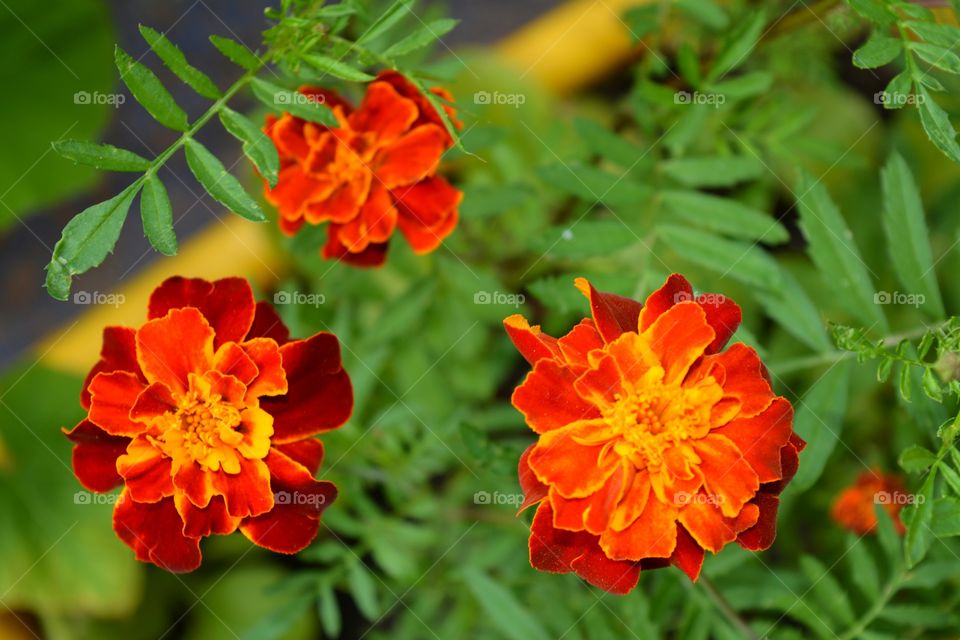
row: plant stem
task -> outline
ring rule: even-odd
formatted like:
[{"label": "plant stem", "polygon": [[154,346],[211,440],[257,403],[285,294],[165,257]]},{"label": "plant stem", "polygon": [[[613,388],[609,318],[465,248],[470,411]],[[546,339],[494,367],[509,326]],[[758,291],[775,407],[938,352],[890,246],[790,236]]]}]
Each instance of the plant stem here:
[{"label": "plant stem", "polygon": [[895,572],[888,581],[879,597],[872,605],[869,610],[864,613],[856,623],[838,637],[838,640],[852,640],[859,637],[879,614],[892,597],[898,590],[905,575],[904,571]]},{"label": "plant stem", "polygon": [[759,636],[755,633],[732,607],[726,599],[719,592],[710,580],[704,576],[700,576],[699,582],[710,599],[717,608],[743,637],[752,640],[759,640]]}]

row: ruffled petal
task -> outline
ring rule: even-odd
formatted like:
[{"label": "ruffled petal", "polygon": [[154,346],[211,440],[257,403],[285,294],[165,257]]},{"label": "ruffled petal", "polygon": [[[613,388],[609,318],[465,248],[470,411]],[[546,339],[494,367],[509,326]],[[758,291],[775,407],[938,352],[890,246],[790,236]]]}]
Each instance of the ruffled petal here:
[{"label": "ruffled petal", "polygon": [[275,446],[276,449],[296,462],[302,465],[312,474],[316,474],[321,464],[324,457],[324,447],[321,441],[315,438],[309,438],[299,441]]},{"label": "ruffled petal", "polygon": [[456,227],[458,220],[458,208],[463,196],[463,192],[453,187],[441,176],[431,176],[413,185],[394,189],[392,193],[398,212],[398,227],[416,254],[423,254],[434,250]]},{"label": "ruffled petal", "polygon": [[621,531],[607,529],[600,537],[600,546],[609,558],[616,560],[624,560],[639,561],[645,558],[656,557],[666,558],[672,555],[676,546],[677,532],[676,523],[678,512],[674,505],[664,503],[652,496],[647,501],[644,509],[634,522]]},{"label": "ruffled petal", "polygon": [[183,534],[188,537],[195,538],[200,538],[212,535],[227,535],[235,532],[242,519],[233,517],[228,513],[223,498],[219,496],[214,497],[206,508],[198,508],[185,495],[179,494],[175,496],[176,508],[183,522]]},{"label": "ruffled petal", "polygon": [[349,118],[350,127],[355,130],[375,133],[379,141],[385,142],[392,141],[408,130],[417,119],[418,111],[416,103],[400,95],[390,83],[377,81],[368,85],[364,98],[360,106]]},{"label": "ruffled petal", "polygon": [[250,329],[247,335],[247,339],[258,338],[268,338],[274,340],[278,345],[282,345],[289,341],[290,333],[283,321],[273,306],[267,302],[261,301],[256,304],[254,319]]},{"label": "ruffled petal", "polygon": [[522,356],[532,365],[542,358],[552,358],[560,355],[556,339],[542,332],[539,325],[531,326],[521,314],[514,314],[504,320],[504,326],[508,336]]},{"label": "ruffled petal", "polygon": [[256,338],[244,342],[241,346],[256,367],[258,373],[249,381],[243,380],[247,387],[247,397],[277,396],[286,393],[288,389],[288,384],[279,345],[273,340],[266,338]]},{"label": "ruffled petal", "polygon": [[741,309],[736,303],[728,298],[714,294],[705,294],[697,297],[697,303],[703,309],[708,324],[714,329],[715,337],[706,350],[707,353],[716,353],[723,348],[739,327],[742,317]]},{"label": "ruffled petal", "polygon": [[327,242],[322,249],[321,254],[324,259],[334,260],[361,267],[379,267],[385,263],[388,243],[376,244],[370,244],[361,252],[350,252],[346,246],[340,241],[339,235],[342,225],[330,224],[328,228]]},{"label": "ruffled petal", "polygon": [[597,349],[602,349],[604,344],[602,339],[592,319],[584,319],[567,334],[557,340],[557,345],[563,358],[569,364],[574,367],[589,367],[588,354]]},{"label": "ruffled petal", "polygon": [[101,373],[95,376],[88,387],[91,395],[89,414],[89,420],[111,435],[126,436],[132,437],[143,431],[144,425],[131,420],[130,413],[140,394],[146,387],[137,375],[124,371],[116,371],[109,373]]},{"label": "ruffled petal", "polygon": [[70,431],[64,431],[66,436],[74,443],[72,454],[72,465],[75,473],[82,486],[92,492],[106,492],[122,484],[123,481],[116,468],[117,458],[125,453],[127,445],[130,441],[128,438],[110,435],[88,420],[83,420]]},{"label": "ruffled petal", "polygon": [[271,481],[275,494],[275,505],[272,510],[257,517],[245,519],[239,528],[255,544],[276,552],[292,554],[300,551],[311,543],[318,531],[321,514],[337,497],[336,487],[330,482],[316,481],[307,468],[275,449],[265,459],[270,471]]},{"label": "ruffled petal", "polygon": [[176,573],[188,572],[197,569],[201,563],[201,555],[199,547],[199,538],[184,536],[183,531],[183,523],[171,497],[155,503],[140,503],[131,499],[125,490],[116,504],[113,515],[113,527],[118,537],[135,551],[137,559],[146,562],[151,562],[168,571]]},{"label": "ruffled petal", "polygon": [[712,328],[707,324],[704,312],[699,306],[693,303],[682,303],[672,307],[658,317],[643,333],[653,352],[656,353],[665,371],[663,383],[668,385],[683,380],[692,366],[704,353],[707,346],[713,342],[715,334]]},{"label": "ruffled petal", "polygon": [[757,506],[753,504],[747,504],[736,518],[725,518],[717,506],[707,501],[692,501],[680,511],[679,521],[701,547],[714,553],[718,552],[727,544],[735,540],[738,534],[748,529],[756,524],[759,516],[759,511]]},{"label": "ruffled petal", "polygon": [[596,431],[610,428],[601,420],[584,420],[542,434],[528,458],[529,465],[540,481],[553,487],[565,497],[578,498],[590,495],[598,490],[619,465],[618,457],[611,455],[603,455],[605,448],[604,444],[594,445],[583,445],[578,440],[596,435]]},{"label": "ruffled petal", "polygon": [[767,550],[774,542],[776,535],[776,519],[779,503],[779,497],[765,493],[759,493],[752,503],[758,507],[758,519],[755,525],[741,532],[737,537],[737,541],[743,548],[753,551]]},{"label": "ruffled petal", "polygon": [[611,342],[625,332],[636,332],[637,328],[638,317],[641,311],[641,304],[634,300],[614,294],[597,291],[590,282],[583,278],[576,278],[575,284],[582,294],[587,297],[590,304],[594,323],[599,333],[605,342]]},{"label": "ruffled petal", "polygon": [[215,336],[214,330],[198,309],[191,307],[169,310],[166,316],[149,321],[140,328],[137,334],[137,355],[141,367],[150,382],[161,382],[174,392],[184,394],[189,388],[188,374],[209,371],[213,362]]},{"label": "ruffled petal", "polygon": [[705,554],[704,549],[699,545],[696,542],[683,526],[677,526],[677,544],[673,554],[670,558],[670,563],[684,571],[691,580],[696,582],[700,574]]},{"label": "ruffled petal", "polygon": [[229,474],[223,471],[209,472],[215,493],[224,497],[229,515],[234,517],[245,518],[266,513],[274,507],[274,497],[271,491],[270,472],[264,461],[240,458],[240,472],[235,474]]},{"label": "ruffled petal", "polygon": [[411,131],[385,147],[376,158],[376,175],[386,188],[391,189],[416,183],[435,173],[446,147],[447,134],[442,127],[432,124],[426,124]]},{"label": "ruffled petal", "polygon": [[139,436],[130,443],[125,453],[116,460],[116,468],[125,481],[125,492],[136,502],[153,503],[172,495],[174,491],[172,479],[172,462],[144,436]]},{"label": "ruffled petal", "polygon": [[761,414],[748,418],[736,419],[711,433],[728,438],[736,445],[743,457],[755,471],[761,484],[780,480],[782,476],[781,461],[781,451],[789,440],[792,433],[793,408],[785,398],[776,397]]},{"label": "ruffled petal", "polygon": [[126,371],[135,374],[144,380],[137,361],[135,343],[136,332],[133,328],[118,326],[103,328],[102,346],[99,360],[87,375],[82,386],[80,401],[81,405],[84,409],[89,409],[90,393],[87,387],[98,373],[109,373],[115,371]]},{"label": "ruffled petal", "polygon": [[601,413],[595,406],[582,399],[574,390],[575,377],[570,370],[553,360],[544,358],[539,360],[521,385],[517,387],[512,396],[513,405],[525,416],[527,424],[536,432],[542,434],[578,421],[599,418]]},{"label": "ruffled petal", "polygon": [[739,449],[729,438],[714,433],[693,442],[693,448],[701,459],[699,469],[703,476],[706,489],[726,517],[735,517],[749,500],[757,493],[760,485],[757,474]]},{"label": "ruffled petal", "polygon": [[252,324],[255,311],[255,302],[250,284],[243,278],[226,278],[211,282],[200,279],[190,279],[177,276],[168,279],[155,290],[150,297],[148,319],[152,320],[164,317],[170,310],[191,307],[198,308],[215,333],[214,349],[226,342],[240,342],[245,338]]},{"label": "ruffled petal", "polygon": [[341,426],[350,417],[353,407],[353,393],[349,377],[342,367],[338,340],[332,333],[318,333],[310,338],[287,343],[280,350],[289,388],[285,395],[277,397],[263,397],[260,406],[274,417],[274,444],[290,443]]},{"label": "ruffled petal", "polygon": [[539,481],[533,471],[529,466],[528,459],[531,452],[535,445],[530,445],[521,456],[519,462],[518,467],[519,483],[524,496],[524,499],[518,510],[518,513],[539,502],[547,496],[548,492],[548,486]]},{"label": "ruffled petal", "polygon": [[692,285],[681,275],[672,273],[660,288],[648,296],[639,315],[638,329],[641,333],[645,331],[666,311],[680,302],[694,301]]}]

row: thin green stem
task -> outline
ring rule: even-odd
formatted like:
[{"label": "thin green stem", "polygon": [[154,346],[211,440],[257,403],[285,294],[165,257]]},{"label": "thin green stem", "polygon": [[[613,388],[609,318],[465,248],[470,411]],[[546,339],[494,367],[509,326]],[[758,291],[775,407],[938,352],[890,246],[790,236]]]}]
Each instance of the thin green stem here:
[{"label": "thin green stem", "polygon": [[710,580],[704,576],[701,576],[698,581],[709,598],[717,608],[724,616],[743,637],[752,640],[759,640],[759,636],[752,630],[716,588]]},{"label": "thin green stem", "polygon": [[868,610],[848,629],[839,636],[837,640],[852,640],[859,637],[880,613],[889,601],[898,591],[905,576],[905,571],[901,570],[894,573],[888,581],[880,595]]}]

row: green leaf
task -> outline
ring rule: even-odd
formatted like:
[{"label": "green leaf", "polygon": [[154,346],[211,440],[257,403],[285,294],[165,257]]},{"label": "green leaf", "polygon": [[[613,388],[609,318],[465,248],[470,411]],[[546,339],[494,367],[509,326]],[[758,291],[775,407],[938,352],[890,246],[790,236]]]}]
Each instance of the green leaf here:
[{"label": "green leaf", "polygon": [[882,104],[885,109],[899,109],[911,102],[916,101],[916,98],[912,95],[913,81],[911,74],[905,70],[890,80],[883,92],[876,93],[874,97],[875,101]]},{"label": "green leaf", "polygon": [[247,219],[258,222],[263,222],[267,219],[256,201],[248,195],[236,178],[231,175],[220,161],[200,143],[192,139],[188,139],[184,146],[188,164],[193,174],[210,195],[233,212]]},{"label": "green leaf", "polygon": [[409,13],[413,5],[414,0],[396,0],[390,7],[386,9],[374,23],[357,39],[356,44],[361,45],[376,39],[390,29]]},{"label": "green leaf", "polygon": [[410,34],[387,49],[383,55],[389,58],[404,55],[427,46],[441,38],[456,27],[460,20],[445,18],[432,21],[416,29]]},{"label": "green leaf", "polygon": [[683,11],[692,19],[715,31],[721,31],[728,27],[730,20],[723,8],[719,4],[712,0],[674,0],[674,5]]},{"label": "green leaf", "polygon": [[933,467],[915,498],[916,502],[902,510],[901,515],[907,531],[904,541],[905,557],[908,568],[914,568],[925,556],[932,540],[932,532],[930,526],[932,520],[934,505],[934,490],[936,474],[936,467]]},{"label": "green leaf", "polygon": [[754,295],[770,316],[786,331],[817,351],[826,351],[832,349],[832,344],[825,330],[824,322],[817,307],[791,273],[781,268],[774,262],[779,274],[780,285],[775,290],[756,290]]},{"label": "green leaf", "polygon": [[380,606],[378,602],[376,585],[369,570],[362,561],[358,561],[349,563],[348,570],[348,581],[353,598],[361,612],[368,620],[374,620],[380,615]]},{"label": "green leaf", "polygon": [[575,195],[589,203],[601,202],[609,206],[633,207],[649,198],[649,187],[630,180],[628,176],[619,176],[599,168],[578,163],[573,163],[568,165],[558,164],[540,168],[538,173],[544,182],[564,192]]},{"label": "green leaf", "polygon": [[220,119],[222,124],[227,131],[243,143],[242,148],[245,155],[254,165],[258,171],[267,181],[271,187],[275,186],[278,180],[280,165],[279,157],[276,147],[271,139],[255,124],[246,117],[224,106],[220,112]]},{"label": "green leaf", "polygon": [[139,27],[141,35],[169,69],[181,80],[201,95],[213,100],[219,99],[222,94],[213,81],[205,74],[191,65],[179,48],[162,34],[142,24]]},{"label": "green leaf", "polygon": [[912,42],[909,46],[912,52],[931,65],[948,72],[956,74],[960,72],[960,56],[952,52],[949,48],[927,43]]},{"label": "green leaf", "polygon": [[148,112],[157,121],[167,127],[175,130],[184,131],[188,128],[187,114],[178,106],[173,98],[153,72],[143,65],[137,62],[118,46],[115,49],[115,62],[124,83],[130,90],[134,97]]},{"label": "green leaf", "polygon": [[877,302],[867,266],[863,261],[849,228],[824,186],[802,170],[797,187],[800,221],[800,227],[808,241],[808,251],[825,284],[834,290],[841,302],[852,315],[869,326],[877,326],[881,331],[887,328],[886,319]]},{"label": "green leaf", "polygon": [[160,179],[154,174],[150,174],[145,179],[140,201],[141,215],[144,231],[152,246],[159,252],[168,256],[177,254],[177,239],[173,228],[172,209],[167,191]]},{"label": "green leaf", "polygon": [[892,518],[883,505],[874,503],[874,511],[877,518],[877,533],[880,544],[883,549],[888,561],[891,566],[891,573],[897,569],[903,562],[903,556],[901,546],[901,539],[894,526]]},{"label": "green leaf", "polygon": [[578,117],[573,122],[579,136],[591,151],[616,164],[628,169],[635,166],[644,155],[645,151],[627,140],[623,137],[592,120],[586,118]]},{"label": "green leaf", "polygon": [[894,60],[902,51],[902,41],[898,38],[894,38],[875,30],[866,43],[853,52],[853,65],[862,69],[868,69],[880,67]]},{"label": "green leaf", "polygon": [[328,106],[298,92],[290,91],[259,78],[254,78],[251,82],[251,87],[255,96],[265,105],[273,111],[285,111],[299,118],[331,127],[337,127],[339,124]]},{"label": "green leaf", "polygon": [[924,41],[936,45],[949,48],[954,48],[960,40],[960,28],[953,25],[943,23],[925,22],[911,20],[905,22],[904,26],[908,28],[918,35]]},{"label": "green leaf", "polygon": [[52,143],[53,149],[61,156],[76,163],[93,167],[100,170],[141,172],[145,171],[151,167],[150,161],[137,154],[130,151],[106,144],[100,144],[71,140],[64,140]]},{"label": "green leaf", "polygon": [[239,66],[249,71],[253,71],[259,69],[263,64],[256,54],[250,50],[244,45],[226,37],[215,35],[210,36],[211,43],[220,51],[220,53]]},{"label": "green leaf", "polygon": [[745,21],[732,33],[715,60],[708,77],[709,80],[715,80],[741,65],[747,58],[760,39],[766,22],[766,11],[762,9],[755,9],[749,18]]},{"label": "green leaf", "polygon": [[586,258],[601,255],[607,255],[642,241],[632,231],[621,222],[604,220],[596,221],[584,220],[568,228],[554,228],[549,232],[534,239],[534,247],[538,251],[553,258]]},{"label": "green leaf", "polygon": [[141,185],[135,182],[115,197],[90,207],[76,216],[65,226],[60,239],[54,247],[51,261],[47,267],[46,288],[51,296],[60,300],[66,300],[69,294],[72,276],[80,274],[102,263],[116,243],[132,202]]},{"label": "green leaf", "polygon": [[936,462],[936,455],[927,449],[919,445],[913,445],[901,453],[898,462],[901,468],[910,473],[919,473],[924,471]]},{"label": "green leaf", "polygon": [[742,74],[732,79],[714,83],[707,87],[710,92],[721,94],[730,100],[744,99],[757,96],[769,90],[773,82],[773,74],[765,71],[756,71]]},{"label": "green leaf", "polygon": [[822,474],[829,458],[840,440],[843,429],[848,400],[848,390],[852,364],[850,360],[842,360],[831,366],[795,406],[794,431],[808,443],[802,455],[802,462],[795,477],[788,487],[800,493],[813,486]]},{"label": "green leaf", "polygon": [[939,473],[941,474],[953,493],[960,495],[960,476],[949,464],[943,463],[937,467]]},{"label": "green leaf", "polygon": [[664,173],[674,180],[687,187],[729,187],[744,181],[760,178],[764,171],[763,164],[754,156],[743,155],[739,156],[728,156],[677,158],[666,161],[660,166]]},{"label": "green leaf", "polygon": [[847,0],[847,2],[855,11],[875,24],[884,27],[893,25],[896,21],[896,16],[891,12],[887,8],[884,4],[878,0]]},{"label": "green leaf", "polygon": [[923,128],[930,140],[949,158],[955,162],[960,163],[960,145],[956,140],[956,132],[949,119],[948,115],[940,106],[935,103],[927,90],[922,87],[917,87],[918,107]]},{"label": "green leaf", "polygon": [[527,610],[511,591],[475,568],[469,567],[462,571],[464,581],[480,607],[485,613],[490,623],[506,638],[513,640],[546,640],[550,637],[537,618]]},{"label": "green leaf", "polygon": [[336,59],[326,56],[318,54],[304,55],[303,59],[311,66],[321,72],[344,80],[356,82],[367,82],[373,80],[374,76],[354,68]]},{"label": "green leaf", "polygon": [[785,242],[789,239],[789,233],[779,222],[763,212],[743,204],[731,198],[720,197],[695,191],[666,191],[661,194],[664,204],[676,215],[704,228],[732,237],[777,244]]},{"label": "green leaf", "polygon": [[864,536],[847,535],[847,552],[845,556],[850,564],[850,572],[851,579],[866,597],[873,601],[879,598],[881,582],[877,565],[867,546],[864,542]]},{"label": "green leaf", "polygon": [[960,536],[960,500],[952,497],[945,497],[935,501],[931,527],[935,536],[944,537]]},{"label": "green leaf", "polygon": [[927,396],[937,402],[942,402],[943,398],[943,393],[939,382],[932,368],[925,368],[922,378],[922,388]]},{"label": "green leaf", "polygon": [[334,592],[330,584],[323,580],[318,586],[318,615],[324,632],[328,638],[339,638],[342,626],[342,621],[339,606]]},{"label": "green leaf", "polygon": [[766,289],[774,289],[780,285],[780,272],[772,258],[757,246],[718,237],[714,234],[683,227],[668,225],[658,226],[657,232],[666,244],[683,257],[695,263],[718,272],[722,276],[731,278]]},{"label": "green leaf", "polygon": [[836,578],[831,574],[829,569],[813,556],[803,555],[800,559],[800,566],[803,572],[813,585],[809,588],[813,597],[818,604],[818,610],[827,615],[831,619],[844,625],[851,625],[855,622],[852,606],[846,592],[840,585]]},{"label": "green leaf", "polygon": [[662,13],[660,5],[653,3],[651,4],[629,7],[622,17],[634,43],[638,42],[644,37],[658,30]]},{"label": "green leaf", "polygon": [[920,194],[907,164],[899,154],[893,153],[881,173],[884,205],[883,212],[883,224],[894,269],[907,292],[923,295],[925,299],[922,306],[936,318],[944,318],[945,312],[935,274],[933,258],[929,242],[929,235]]}]

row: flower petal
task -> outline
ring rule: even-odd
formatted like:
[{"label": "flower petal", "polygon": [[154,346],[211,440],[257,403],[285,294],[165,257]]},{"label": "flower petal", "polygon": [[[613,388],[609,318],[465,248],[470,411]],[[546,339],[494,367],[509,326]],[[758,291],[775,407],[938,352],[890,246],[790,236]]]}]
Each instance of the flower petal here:
[{"label": "flower petal", "polygon": [[109,373],[115,371],[125,371],[136,374],[143,380],[142,374],[136,357],[135,341],[136,333],[135,329],[119,326],[108,326],[103,329],[102,346],[99,360],[87,375],[82,386],[80,402],[83,409],[89,409],[90,399],[89,384],[98,373]]},{"label": "flower petal", "polygon": [[672,307],[659,316],[643,333],[644,338],[648,341],[651,349],[659,358],[665,371],[664,384],[670,385],[684,379],[692,365],[704,354],[705,348],[713,342],[715,334],[712,328],[707,324],[705,315],[700,306],[690,302],[684,302]]},{"label": "flower petal", "polygon": [[[214,370],[237,379],[246,386],[257,377],[259,371],[257,365],[244,348],[234,342],[224,343],[215,353],[212,366]],[[252,397],[256,397],[255,393]]]},{"label": "flower petal", "polygon": [[72,464],[75,474],[83,487],[94,492],[106,492],[122,484],[123,480],[118,473],[116,467],[117,458],[125,453],[127,445],[130,441],[128,438],[110,435],[88,420],[83,420],[70,431],[65,430],[65,434],[74,444],[72,455]]},{"label": "flower petal", "polygon": [[715,337],[713,341],[706,349],[707,353],[716,353],[723,348],[739,327],[742,317],[741,309],[733,300],[716,294],[705,294],[697,297],[697,303],[704,311],[708,324],[714,329]]},{"label": "flower petal", "polygon": [[213,362],[215,334],[212,327],[198,309],[190,307],[179,309],[172,309],[164,317],[146,322],[137,333],[137,355],[141,367],[150,382],[161,382],[176,393],[185,394],[189,388],[189,374],[209,371]]},{"label": "flower petal", "polygon": [[288,385],[279,346],[274,340],[266,338],[255,338],[245,342],[240,345],[256,366],[257,372],[256,376],[249,381],[244,381],[247,386],[247,397],[253,397],[272,396],[281,395],[287,392]]},{"label": "flower petal", "polygon": [[431,176],[412,185],[394,189],[391,193],[398,211],[398,227],[416,254],[423,254],[434,250],[456,227],[458,220],[458,207],[463,197],[463,192],[453,187],[441,176]]},{"label": "flower petal", "polygon": [[351,415],[353,407],[353,393],[349,377],[342,367],[338,338],[331,333],[318,333],[310,338],[286,343],[280,350],[288,384],[288,392],[283,396],[262,398],[261,407],[274,416],[274,444],[290,443],[341,426]]},{"label": "flower petal", "polygon": [[109,373],[100,373],[95,376],[88,387],[91,396],[90,401],[89,420],[111,435],[134,436],[143,431],[144,425],[131,420],[130,413],[140,394],[146,387],[137,374],[124,371],[116,371]]},{"label": "flower petal", "polygon": [[201,558],[199,547],[199,538],[184,536],[183,531],[183,523],[177,511],[172,497],[155,503],[142,503],[132,500],[125,490],[117,502],[113,515],[113,527],[118,537],[135,551],[138,560],[151,562],[168,571],[176,573],[193,571],[200,566]]},{"label": "flower petal", "polygon": [[514,314],[504,320],[504,326],[508,336],[522,356],[532,365],[542,358],[552,358],[560,354],[556,344],[556,339],[542,332],[539,325],[531,326],[521,314]]},{"label": "flower petal", "polygon": [[683,526],[677,526],[677,545],[670,559],[670,563],[684,571],[691,580],[696,582],[700,574],[705,554],[704,549],[699,545],[696,542]]},{"label": "flower petal", "polygon": [[513,405],[525,416],[528,425],[537,433],[543,434],[583,419],[600,418],[600,413],[596,407],[581,398],[573,389],[575,378],[569,369],[550,359],[540,359],[521,385],[517,387],[512,396]]},{"label": "flower petal", "polygon": [[177,276],[167,279],[153,293],[150,297],[148,319],[152,320],[164,317],[170,310],[191,307],[198,308],[215,332],[214,349],[226,342],[240,342],[245,338],[252,324],[255,311],[255,302],[250,284],[243,278],[226,278],[211,282],[200,279],[189,279]]},{"label": "flower petal", "polygon": [[408,130],[417,118],[418,112],[416,103],[400,95],[391,83],[376,81],[369,84],[361,105],[349,118],[350,127],[358,131],[375,133],[379,141],[392,141]]},{"label": "flower petal", "polygon": [[645,558],[655,557],[666,558],[672,555],[676,546],[677,532],[676,523],[678,512],[675,506],[662,502],[654,496],[650,496],[641,514],[628,526],[621,531],[609,529],[600,535],[600,546],[609,558],[616,560],[624,560],[639,561]]},{"label": "flower petal", "polygon": [[724,391],[724,397],[734,398],[740,402],[739,416],[744,418],[754,416],[767,408],[774,396],[770,385],[767,371],[754,349],[741,343],[735,343],[723,352],[704,358],[704,366],[715,363],[721,365],[724,371],[724,379],[720,381]]},{"label": "flower petal", "polygon": [[753,502],[758,508],[758,519],[755,525],[739,533],[736,540],[743,548],[753,551],[767,550],[774,542],[776,535],[776,519],[779,503],[779,497],[765,493],[759,493]]},{"label": "flower petal", "polygon": [[638,331],[643,333],[665,312],[680,302],[694,301],[692,285],[681,275],[676,273],[669,276],[665,283],[657,290],[651,294],[643,304],[643,310],[639,313]]},{"label": "flower petal", "polygon": [[324,259],[337,261],[361,267],[380,267],[386,260],[387,243],[379,244],[370,244],[363,251],[356,253],[350,252],[346,246],[340,241],[339,234],[343,225],[329,224],[327,240],[320,253]]},{"label": "flower petal", "polygon": [[386,188],[391,189],[416,183],[435,173],[443,154],[447,147],[447,133],[441,126],[433,124],[425,124],[414,129],[386,146],[376,157],[376,175]]},{"label": "flower petal", "polygon": [[756,495],[760,485],[758,476],[736,444],[728,438],[714,432],[704,438],[694,441],[692,446],[701,459],[699,469],[703,476],[706,489],[713,496],[725,517],[735,517],[747,502]]},{"label": "flower petal", "polygon": [[311,474],[316,474],[322,462],[324,455],[324,447],[321,441],[315,438],[309,438],[299,441],[275,446],[276,449],[291,459],[307,468]]},{"label": "flower petal", "polygon": [[518,468],[519,481],[524,497],[524,499],[518,510],[519,513],[544,499],[548,493],[548,486],[540,482],[537,478],[535,474],[529,466],[528,460],[530,453],[535,445],[530,445],[521,456],[519,461]]},{"label": "flower petal", "polygon": [[575,367],[589,367],[588,354],[597,349],[603,349],[603,340],[598,332],[594,323],[591,319],[585,318],[568,333],[557,340],[557,345],[562,356],[569,364]]},{"label": "flower petal", "polygon": [[125,454],[119,457],[116,462],[116,469],[125,480],[125,492],[135,501],[145,503],[154,503],[173,494],[175,489],[172,480],[172,462],[144,436],[137,436],[128,446]]},{"label": "flower petal", "polygon": [[176,494],[175,499],[176,508],[183,522],[183,534],[189,537],[200,538],[212,535],[227,535],[234,532],[242,519],[230,516],[226,509],[225,502],[221,496],[214,497],[206,508],[199,508],[195,505],[183,494]]},{"label": "flower petal", "polygon": [[248,339],[257,338],[268,338],[274,340],[278,345],[282,345],[289,341],[290,332],[273,306],[267,302],[261,301],[256,304],[254,319],[247,337]]},{"label": "flower petal", "polygon": [[736,518],[725,518],[717,506],[705,501],[692,501],[680,511],[679,521],[701,547],[714,553],[718,552],[727,544],[735,540],[739,533],[748,529],[757,523],[759,512],[758,507],[753,504],[747,504]]},{"label": "flower petal", "polygon": [[281,553],[296,553],[309,545],[318,532],[321,513],[338,497],[336,487],[329,482],[315,480],[307,468],[274,449],[265,460],[270,470],[271,481],[275,494],[275,505],[272,510],[256,517],[244,520],[240,527],[245,536],[259,546]]},{"label": "flower petal", "polygon": [[729,438],[756,473],[761,483],[765,483],[780,480],[782,476],[781,461],[781,450],[791,438],[793,411],[791,404],[784,397],[775,397],[763,412],[753,417],[736,419],[711,433]]},{"label": "flower petal", "polygon": [[605,342],[611,342],[625,332],[637,332],[638,315],[641,311],[641,304],[634,300],[614,294],[597,291],[590,282],[583,278],[576,278],[575,285],[588,300],[591,306],[593,320],[599,333]]},{"label": "flower petal", "polygon": [[598,420],[584,420],[542,434],[528,458],[530,466],[540,481],[553,487],[564,497],[577,498],[588,496],[600,489],[610,475],[618,468],[619,460],[616,456],[603,456],[605,445],[584,445],[577,441],[608,428],[605,422]]},{"label": "flower petal", "polygon": [[230,474],[223,471],[207,472],[211,478],[214,492],[224,497],[229,514],[234,517],[245,518],[266,513],[274,507],[274,498],[271,489],[270,472],[264,461],[240,458],[240,471],[236,474]]}]

